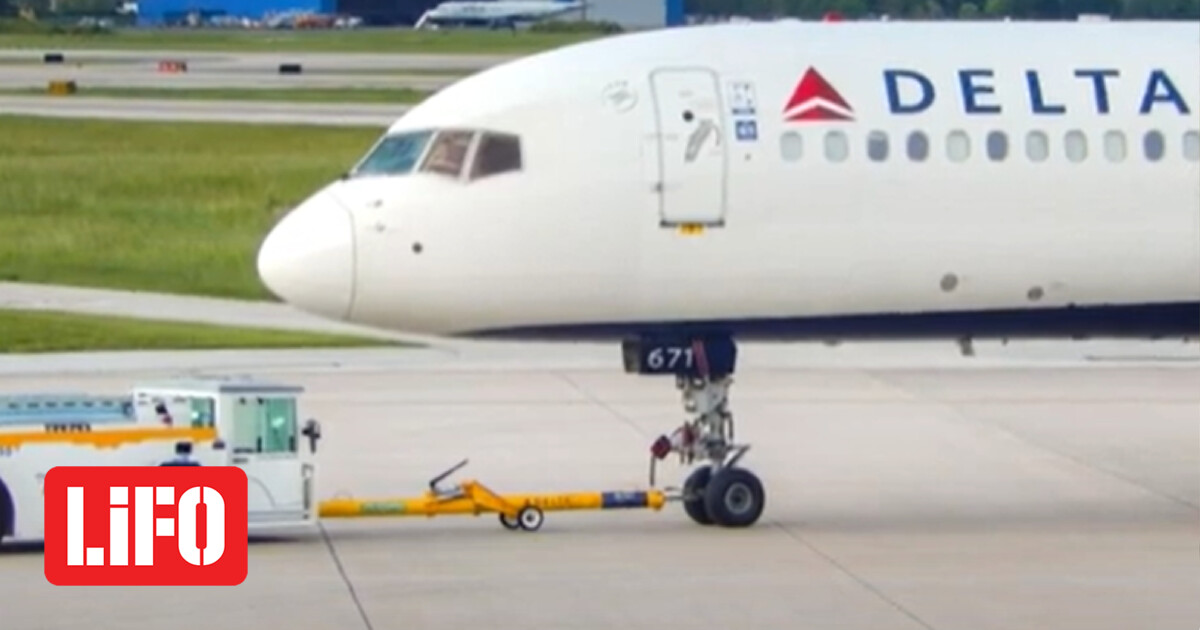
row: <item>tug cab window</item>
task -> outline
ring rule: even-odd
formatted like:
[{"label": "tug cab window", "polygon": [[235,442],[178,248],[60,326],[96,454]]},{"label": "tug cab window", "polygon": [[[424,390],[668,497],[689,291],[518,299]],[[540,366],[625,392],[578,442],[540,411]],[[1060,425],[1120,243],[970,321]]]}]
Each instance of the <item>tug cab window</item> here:
[{"label": "tug cab window", "polygon": [[385,135],[371,150],[358,166],[352,172],[352,177],[378,175],[401,175],[410,173],[415,167],[429,142],[433,131],[415,131],[390,134]]},{"label": "tug cab window", "polygon": [[483,132],[476,150],[469,179],[475,180],[508,172],[521,170],[522,166],[521,144],[517,135],[489,132]]},{"label": "tug cab window", "polygon": [[456,178],[461,174],[474,133],[470,131],[460,130],[447,130],[438,132],[432,146],[421,167],[420,171],[446,175]]},{"label": "tug cab window", "polygon": [[233,452],[241,454],[257,454],[292,453],[296,451],[297,418],[296,403],[294,399],[288,397],[276,398],[242,397],[237,400],[234,409],[234,433],[232,442]]}]

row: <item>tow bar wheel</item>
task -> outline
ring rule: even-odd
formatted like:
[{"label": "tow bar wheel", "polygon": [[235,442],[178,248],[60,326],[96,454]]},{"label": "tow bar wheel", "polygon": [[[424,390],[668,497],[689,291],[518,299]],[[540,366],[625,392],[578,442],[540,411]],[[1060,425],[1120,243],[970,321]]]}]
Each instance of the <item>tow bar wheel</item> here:
[{"label": "tow bar wheel", "polygon": [[499,520],[503,527],[509,530],[516,531],[514,530],[537,531],[541,527],[544,521],[544,514],[542,510],[535,506],[526,506],[519,511],[515,519],[513,519],[502,513],[499,514]]},{"label": "tow bar wheel", "polygon": [[544,514],[542,510],[535,506],[526,506],[518,513],[517,518],[520,527],[526,531],[537,531],[542,525],[544,521]]}]

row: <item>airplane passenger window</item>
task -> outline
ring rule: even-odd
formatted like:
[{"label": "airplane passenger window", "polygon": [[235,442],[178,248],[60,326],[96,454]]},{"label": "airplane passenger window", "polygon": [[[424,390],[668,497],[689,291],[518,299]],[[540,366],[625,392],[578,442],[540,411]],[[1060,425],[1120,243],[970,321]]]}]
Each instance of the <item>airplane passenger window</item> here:
[{"label": "airplane passenger window", "polygon": [[522,166],[521,146],[519,137],[514,135],[489,132],[485,132],[482,136],[472,166],[471,179],[476,180],[492,175],[521,170]]},{"label": "airplane passenger window", "polygon": [[889,148],[887,135],[881,131],[873,131],[868,134],[867,141],[867,151],[870,159],[877,162],[885,160],[887,157]]},{"label": "airplane passenger window", "polygon": [[797,161],[802,157],[803,149],[803,143],[802,136],[793,130],[783,133],[780,139],[780,149],[782,158],[786,161],[791,162]]},{"label": "airplane passenger window", "polygon": [[849,150],[847,137],[842,131],[831,131],[826,134],[825,139],[825,152],[826,156],[830,161],[837,162],[841,162],[847,159]]},{"label": "airplane passenger window", "polygon": [[966,133],[960,130],[957,130],[950,133],[947,138],[947,153],[951,160],[955,162],[963,162],[969,157],[970,149],[970,143],[969,138]]},{"label": "airplane passenger window", "polygon": [[1184,134],[1183,141],[1183,152],[1186,159],[1193,162],[1200,161],[1200,131],[1189,131]]},{"label": "airplane passenger window", "polygon": [[1026,141],[1026,152],[1029,159],[1034,162],[1041,162],[1047,159],[1049,154],[1049,141],[1047,136],[1044,132],[1038,131],[1032,131],[1027,134]]},{"label": "airplane passenger window", "polygon": [[433,131],[415,131],[390,134],[384,136],[353,171],[351,176],[374,175],[401,175],[411,172],[426,146]]},{"label": "airplane passenger window", "polygon": [[993,131],[988,133],[986,140],[986,146],[988,157],[993,161],[1001,161],[1007,156],[1008,150],[1008,140],[1006,134],[1000,131]]},{"label": "airplane passenger window", "polygon": [[923,161],[927,158],[929,149],[928,139],[924,133],[919,131],[914,131],[908,136],[907,145],[907,153],[909,158],[915,161]]},{"label": "airplane passenger window", "polygon": [[1126,153],[1126,144],[1124,134],[1119,131],[1113,130],[1105,133],[1104,142],[1105,155],[1110,162],[1118,162],[1124,160]]},{"label": "airplane passenger window", "polygon": [[431,172],[458,177],[462,170],[468,149],[474,133],[470,131],[456,130],[446,130],[438,132],[433,144],[421,167],[421,172]]},{"label": "airplane passenger window", "polygon": [[1143,145],[1145,156],[1151,161],[1158,161],[1163,157],[1165,146],[1165,141],[1163,136],[1160,131],[1153,130],[1146,133],[1143,138]]},{"label": "airplane passenger window", "polygon": [[1087,147],[1086,136],[1081,132],[1077,130],[1071,130],[1065,136],[1065,147],[1068,160],[1077,163],[1083,161],[1087,155]]}]

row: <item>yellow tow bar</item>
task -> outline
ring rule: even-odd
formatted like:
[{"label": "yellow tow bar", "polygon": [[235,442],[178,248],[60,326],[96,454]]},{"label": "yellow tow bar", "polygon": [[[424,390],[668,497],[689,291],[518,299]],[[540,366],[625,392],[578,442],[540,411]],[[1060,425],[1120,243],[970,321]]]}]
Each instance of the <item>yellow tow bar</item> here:
[{"label": "yellow tow bar", "polygon": [[430,488],[421,497],[405,498],[361,499],[342,498],[324,501],[319,504],[319,518],[391,517],[408,516],[469,515],[477,516],[483,513],[497,513],[503,526],[511,530],[537,531],[542,526],[545,511],[625,509],[649,508],[658,511],[671,499],[665,492],[657,490],[635,491],[552,493],[530,494],[499,494],[475,480],[468,479],[449,489],[439,489],[438,483],[468,463],[464,460],[429,482]]}]

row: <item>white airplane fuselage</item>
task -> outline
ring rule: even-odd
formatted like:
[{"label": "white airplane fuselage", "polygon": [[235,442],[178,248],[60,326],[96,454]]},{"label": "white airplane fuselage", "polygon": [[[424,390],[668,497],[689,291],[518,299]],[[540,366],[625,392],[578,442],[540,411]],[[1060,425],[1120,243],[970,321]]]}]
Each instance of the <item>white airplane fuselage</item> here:
[{"label": "white airplane fuselage", "polygon": [[[614,338],[654,332],[730,334],[742,339],[1189,335],[1200,333],[1200,29],[1195,23],[778,23],[692,27],[613,37],[531,56],[489,69],[446,88],[397,119],[388,135],[434,132],[413,168],[389,174],[353,174],[318,191],[284,218],[263,244],[258,263],[263,280],[281,299],[327,317],[416,334],[526,338]],[[441,130],[497,132],[519,137],[520,168],[473,180],[469,173],[479,139],[467,147],[463,173],[422,172],[420,164]]]},{"label": "white airplane fuselage", "polygon": [[486,0],[477,2],[473,1],[460,2],[454,1],[441,3],[423,14],[414,25],[414,29],[421,29],[429,25],[444,26],[500,26],[534,22],[579,11],[584,7],[582,2],[555,0]]}]

